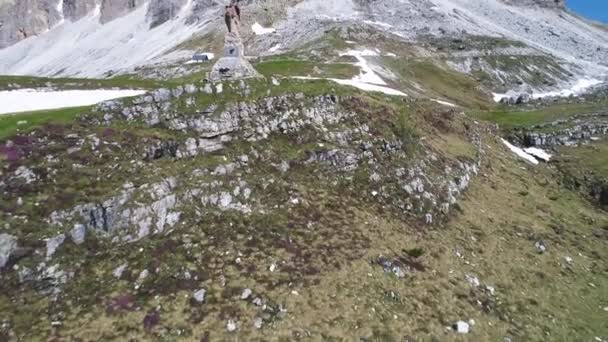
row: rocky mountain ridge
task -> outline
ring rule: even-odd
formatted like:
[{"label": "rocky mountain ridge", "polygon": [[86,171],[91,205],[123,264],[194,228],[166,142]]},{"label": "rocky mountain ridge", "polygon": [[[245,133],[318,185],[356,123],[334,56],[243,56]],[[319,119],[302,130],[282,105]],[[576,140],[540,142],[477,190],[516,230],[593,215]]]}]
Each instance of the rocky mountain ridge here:
[{"label": "rocky mountain ridge", "polygon": [[[77,21],[88,15],[99,13],[99,22],[104,24],[130,13],[141,6],[147,6],[147,18],[150,29],[174,18],[192,1],[184,0],[27,0],[14,2],[6,1],[0,4],[0,49],[16,43],[26,38],[42,34],[61,24],[66,20]],[[195,12],[202,13],[218,2],[212,0],[196,0]]]}]

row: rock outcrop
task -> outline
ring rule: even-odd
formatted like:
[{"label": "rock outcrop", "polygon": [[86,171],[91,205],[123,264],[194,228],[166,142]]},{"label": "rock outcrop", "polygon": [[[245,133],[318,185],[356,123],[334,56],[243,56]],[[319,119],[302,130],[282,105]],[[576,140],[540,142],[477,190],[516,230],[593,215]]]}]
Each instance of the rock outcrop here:
[{"label": "rock outcrop", "polygon": [[182,9],[186,4],[188,0],[151,0],[148,6],[147,17],[151,28],[155,27],[164,23],[169,20],[173,19]]},{"label": "rock outcrop", "polygon": [[5,267],[11,257],[17,248],[18,248],[17,243],[17,237],[7,234],[0,234],[0,270]]},{"label": "rock outcrop", "polygon": [[570,118],[558,120],[548,123],[536,125],[531,127],[514,133],[511,138],[519,144],[528,147],[568,146],[574,146],[598,139],[608,134],[608,112],[600,112],[591,114],[574,116]]},{"label": "rock outcrop", "polygon": [[103,0],[100,10],[101,11],[100,22],[102,23],[106,23],[110,21],[126,14],[133,10],[144,3],[144,0]]},{"label": "rock outcrop", "polygon": [[63,0],[63,6],[62,4],[63,14],[65,18],[73,21],[80,19],[95,9],[97,5],[97,0]]},{"label": "rock outcrop", "polygon": [[8,1],[0,2],[0,49],[13,43],[31,36],[37,35],[48,30],[62,20],[64,14],[59,12],[60,7],[58,6],[56,1],[48,0],[24,0],[12,1]]},{"label": "rock outcrop", "polygon": [[546,8],[554,8],[561,9],[565,8],[565,0],[503,0],[505,3],[518,6],[536,6]]}]

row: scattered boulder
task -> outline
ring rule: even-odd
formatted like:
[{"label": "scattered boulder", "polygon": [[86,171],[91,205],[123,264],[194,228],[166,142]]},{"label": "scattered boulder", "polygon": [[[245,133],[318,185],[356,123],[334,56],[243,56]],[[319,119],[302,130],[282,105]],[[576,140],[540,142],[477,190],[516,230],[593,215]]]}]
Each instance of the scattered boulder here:
[{"label": "scattered boulder", "polygon": [[123,264],[114,269],[112,273],[115,278],[121,278],[123,273],[126,269],[127,268],[127,264]]},{"label": "scattered boulder", "polygon": [[227,323],[226,328],[228,332],[233,332],[237,330],[238,326],[237,327],[237,322],[233,321],[234,320],[229,320]]},{"label": "scattered boulder", "polygon": [[545,253],[547,249],[543,241],[538,241],[535,243],[535,247],[538,253],[540,254]]},{"label": "scattered boulder", "polygon": [[481,283],[480,284],[479,278],[473,275],[465,275],[465,278],[468,283],[472,286],[475,287],[479,287]]},{"label": "scattered boulder", "polygon": [[14,236],[7,234],[0,234],[0,269],[4,268],[4,267],[8,262],[11,257],[12,257],[14,252],[18,249],[17,238]]},{"label": "scattered boulder", "polygon": [[73,242],[78,245],[82,244],[85,240],[86,228],[84,225],[80,224],[76,224],[72,230],[70,231],[70,235]]},{"label": "scattered boulder", "polygon": [[470,327],[469,323],[463,321],[459,321],[455,323],[454,323],[452,327],[454,331],[455,331],[460,334],[466,334],[470,332]]},{"label": "scattered boulder", "polygon": [[30,169],[25,166],[20,166],[15,172],[15,177],[22,180],[27,184],[30,184],[36,181],[37,177],[35,173]]},{"label": "scattered boulder", "polygon": [[259,317],[257,317],[253,320],[253,324],[256,329],[261,329],[263,325],[263,319]]},{"label": "scattered boulder", "polygon": [[206,294],[206,290],[204,289],[200,289],[193,294],[193,298],[199,303],[200,303],[204,302]]},{"label": "scattered boulder", "polygon": [[171,91],[165,88],[161,88],[154,91],[153,95],[154,101],[158,103],[162,102],[166,102],[170,100],[171,98]]},{"label": "scattered boulder", "polygon": [[502,99],[500,99],[500,103],[510,105],[519,105],[529,103],[532,98],[530,94],[525,92],[508,91]]},{"label": "scattered boulder", "polygon": [[245,300],[249,298],[252,294],[252,290],[248,288],[246,288],[242,293],[240,298],[243,300]]},{"label": "scattered boulder", "polygon": [[58,248],[62,245],[65,240],[65,234],[60,234],[52,238],[46,239],[46,255],[47,259],[51,258],[55,253]]}]

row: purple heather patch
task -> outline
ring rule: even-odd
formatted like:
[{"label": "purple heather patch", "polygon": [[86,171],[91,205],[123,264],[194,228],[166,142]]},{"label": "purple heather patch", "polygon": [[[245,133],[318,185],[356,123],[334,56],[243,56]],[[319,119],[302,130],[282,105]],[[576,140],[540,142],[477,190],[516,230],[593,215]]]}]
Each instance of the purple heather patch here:
[{"label": "purple heather patch", "polygon": [[23,151],[18,147],[14,145],[0,144],[0,155],[5,159],[10,162],[15,162],[20,160],[23,156]]},{"label": "purple heather patch", "polygon": [[136,309],[136,304],[132,295],[130,294],[123,294],[111,299],[109,303],[106,308],[106,312],[109,314],[121,311],[132,311]]},{"label": "purple heather patch", "polygon": [[153,329],[158,324],[160,320],[160,316],[158,312],[156,311],[151,311],[144,317],[143,322],[143,323],[145,330],[149,331]]},{"label": "purple heather patch", "polygon": [[111,128],[107,127],[109,128],[105,128],[102,132],[102,136],[105,138],[107,138],[114,135],[115,134],[115,130]]}]

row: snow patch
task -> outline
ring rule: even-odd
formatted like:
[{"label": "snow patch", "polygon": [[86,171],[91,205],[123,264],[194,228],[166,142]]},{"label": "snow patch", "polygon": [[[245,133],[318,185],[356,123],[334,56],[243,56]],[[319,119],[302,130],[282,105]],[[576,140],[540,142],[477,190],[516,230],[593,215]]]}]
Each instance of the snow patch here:
[{"label": "snow patch", "polygon": [[351,86],[365,91],[369,91],[380,92],[388,95],[401,96],[408,96],[407,94],[395,89],[390,88],[385,86],[376,85],[354,80],[350,80],[330,78],[321,78],[302,76],[295,76],[294,79],[311,80],[329,80],[338,83],[338,84]]},{"label": "snow patch", "polygon": [[524,150],[526,153],[546,162],[550,161],[551,157],[553,156],[542,149],[534,147],[529,147],[531,148],[525,148]]},{"label": "snow patch", "polygon": [[[533,93],[530,94],[531,98],[536,99],[540,99],[550,97],[563,97],[576,96],[580,95],[584,93],[595,86],[604,82],[597,79],[586,78],[578,80],[570,85],[569,87],[564,89],[545,92]],[[511,97],[512,95],[517,93],[515,92],[511,92],[502,94],[498,93],[493,93],[493,100],[496,102],[500,102],[502,99]]]},{"label": "snow patch", "polygon": [[373,50],[366,49],[364,50],[350,50],[346,52],[340,54],[340,56],[351,56],[357,58],[357,63],[354,64],[361,69],[361,73],[357,76],[356,76],[351,80],[358,82],[380,85],[386,85],[386,82],[377,74],[374,71],[367,61],[364,57],[370,57],[379,56],[379,53]]},{"label": "snow patch", "polygon": [[108,100],[126,97],[130,97],[143,94],[147,91],[139,90],[77,90],[55,91],[41,91],[33,89],[19,89],[21,90],[4,91],[0,91],[0,103],[3,103],[0,107],[0,114],[24,112],[51,109],[86,106],[91,105]]},{"label": "snow patch", "polygon": [[449,102],[437,99],[431,99],[431,101],[444,105],[450,107],[456,107],[458,106],[454,104]]},{"label": "snow patch", "polygon": [[[374,71],[372,67],[364,57],[371,57],[380,56],[379,51],[367,49],[362,50],[349,50],[339,55],[356,57],[357,61],[354,65],[359,67],[361,70],[360,74],[355,76],[349,80],[344,79],[326,78],[325,79],[330,80],[339,84],[351,86],[366,91],[370,91],[381,92],[388,95],[401,96],[408,96],[408,95],[398,90],[386,86],[386,82]],[[299,79],[322,79],[324,78],[304,77],[293,77]]]},{"label": "snow patch", "polygon": [[267,51],[271,52],[275,52],[277,51],[281,48],[281,44],[276,44],[276,45],[272,47]]},{"label": "snow patch", "polygon": [[506,146],[515,154],[519,157],[530,163],[530,164],[537,165],[539,164],[539,161],[533,156],[527,153],[523,150],[520,148],[513,145],[506,140],[502,138],[501,139],[501,140],[505,146]]},{"label": "snow patch", "polygon": [[541,93],[533,93],[532,96],[535,99],[543,98],[548,97],[568,97],[572,95],[579,95],[585,92],[589,89],[599,84],[603,83],[601,80],[585,78],[586,79],[580,79],[574,83],[571,87],[566,89]]},{"label": "snow patch", "polygon": [[370,91],[381,92],[388,95],[401,96],[408,96],[408,95],[398,90],[387,87],[354,80],[329,79],[339,84],[352,86],[365,91]]},{"label": "snow patch", "polygon": [[276,32],[276,29],[274,28],[266,28],[257,22],[251,26],[253,32],[257,35],[262,35],[274,33]]}]

